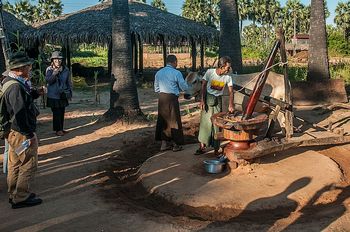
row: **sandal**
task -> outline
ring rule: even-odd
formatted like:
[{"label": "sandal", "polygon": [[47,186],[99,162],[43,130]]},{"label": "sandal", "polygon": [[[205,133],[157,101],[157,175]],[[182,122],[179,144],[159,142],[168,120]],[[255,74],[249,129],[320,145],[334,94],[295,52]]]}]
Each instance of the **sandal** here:
[{"label": "sandal", "polygon": [[63,136],[64,134],[64,132],[62,131],[57,131],[56,134],[58,136]]},{"label": "sandal", "polygon": [[178,145],[175,145],[172,150],[174,151],[172,152],[177,152],[183,150],[183,147]]},{"label": "sandal", "polygon": [[205,153],[205,148],[199,148],[199,150],[198,148],[194,154],[195,155],[200,155]]},{"label": "sandal", "polygon": [[171,150],[173,147],[169,145],[170,146],[167,146],[163,148],[161,146],[160,151],[162,151]]}]

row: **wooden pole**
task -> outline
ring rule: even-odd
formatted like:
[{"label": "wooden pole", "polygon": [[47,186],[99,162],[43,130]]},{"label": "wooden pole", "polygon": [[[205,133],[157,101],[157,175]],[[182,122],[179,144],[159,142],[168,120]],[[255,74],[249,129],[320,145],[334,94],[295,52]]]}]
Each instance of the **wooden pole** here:
[{"label": "wooden pole", "polygon": [[136,44],[135,38],[135,34],[133,32],[131,35],[131,45],[132,53],[131,51],[132,57],[132,66],[134,70],[134,73],[136,69],[135,56],[135,46],[136,48],[135,44]]},{"label": "wooden pole", "polygon": [[204,69],[204,62],[205,54],[204,41],[202,40],[200,44],[200,61],[201,69]]},{"label": "wooden pole", "polygon": [[191,39],[191,49],[192,65],[192,71],[195,71],[196,69],[196,58],[197,54],[196,47],[196,43],[194,39],[192,37]]},{"label": "wooden pole", "polygon": [[166,66],[166,62],[167,52],[167,48],[165,38],[166,37],[162,36],[162,42],[163,50],[163,54],[164,68]]},{"label": "wooden pole", "polygon": [[138,35],[139,47],[139,72],[141,78],[143,74],[143,41],[141,39],[140,35]]},{"label": "wooden pole", "polygon": [[[285,102],[291,105],[292,105],[291,85],[289,80],[288,77],[288,65],[284,64],[283,68],[284,77],[285,89]],[[285,120],[286,138],[287,140],[291,138],[293,134],[293,111],[287,110],[285,112]],[[282,28],[277,29],[277,36],[280,41],[280,52],[281,60],[283,63],[287,62],[287,56],[285,46],[285,41],[284,32]]]},{"label": "wooden pole", "polygon": [[135,33],[134,35],[135,39],[133,40],[135,41],[134,48],[134,60],[135,68],[134,72],[136,75],[139,71],[138,66],[138,48],[139,48],[138,44],[139,42],[138,37]]},{"label": "wooden pole", "polygon": [[70,46],[68,38],[67,37],[66,44],[66,64],[69,70],[70,72],[71,70],[71,57]]}]

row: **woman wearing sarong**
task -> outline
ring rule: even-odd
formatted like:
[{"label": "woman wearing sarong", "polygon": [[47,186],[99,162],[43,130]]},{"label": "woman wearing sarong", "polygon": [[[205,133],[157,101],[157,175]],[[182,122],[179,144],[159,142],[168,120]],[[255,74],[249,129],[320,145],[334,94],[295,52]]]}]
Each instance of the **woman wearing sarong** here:
[{"label": "woman wearing sarong", "polygon": [[215,133],[219,132],[219,128],[211,123],[211,116],[222,111],[222,95],[223,95],[225,86],[227,85],[229,90],[229,104],[228,111],[233,112],[233,85],[231,76],[227,75],[231,68],[231,60],[229,56],[224,56],[219,59],[218,66],[216,69],[209,69],[203,77],[202,82],[202,88],[200,108],[201,108],[201,114],[199,134],[198,139],[200,143],[200,147],[195,153],[195,155],[199,155],[205,153],[205,149],[208,147],[213,147],[215,155],[217,155],[220,147],[220,142],[214,139]]},{"label": "woman wearing sarong", "polygon": [[155,92],[159,93],[158,108],[158,117],[156,127],[156,132],[155,139],[158,141],[162,141],[161,147],[161,151],[168,150],[172,149],[174,152],[182,150],[181,144],[182,146],[184,144],[184,140],[179,104],[178,100],[179,92],[184,91],[188,88],[187,84],[182,75],[180,71],[176,70],[177,64],[177,59],[175,55],[169,55],[166,59],[167,65],[156,73],[155,78],[154,86]]}]

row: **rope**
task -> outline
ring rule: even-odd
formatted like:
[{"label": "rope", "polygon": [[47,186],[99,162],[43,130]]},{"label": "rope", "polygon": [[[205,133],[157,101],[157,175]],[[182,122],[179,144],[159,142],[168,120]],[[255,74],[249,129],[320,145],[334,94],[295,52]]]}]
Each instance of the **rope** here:
[{"label": "rope", "polygon": [[240,89],[235,92],[240,92],[244,89],[251,83],[257,79],[260,75],[266,71],[267,71],[278,65],[283,66],[288,64],[288,61],[284,62],[280,62],[275,64],[270,67],[265,69],[256,75],[253,79],[248,82]]}]

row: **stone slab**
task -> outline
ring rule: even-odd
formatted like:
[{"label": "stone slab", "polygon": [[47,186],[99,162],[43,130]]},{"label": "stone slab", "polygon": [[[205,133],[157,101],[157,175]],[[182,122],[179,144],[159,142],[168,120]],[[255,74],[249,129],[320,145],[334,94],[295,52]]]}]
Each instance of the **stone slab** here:
[{"label": "stone slab", "polygon": [[[186,207],[193,209],[211,208],[210,213],[219,212],[223,210],[227,212],[232,211],[232,213],[243,210],[254,211],[293,207],[305,204],[319,190],[326,186],[340,182],[342,174],[336,163],[329,158],[314,151],[308,151],[295,154],[293,150],[275,156],[264,157],[259,164],[252,164],[232,170],[228,169],[224,172],[219,174],[209,174],[204,171],[203,160],[215,158],[211,152],[200,156],[192,155],[199,145],[187,145],[183,151],[174,153],[173,151],[160,153],[147,160],[140,169],[139,180],[147,192],[163,199],[177,206]],[[216,218],[211,215],[209,218]]]}]

